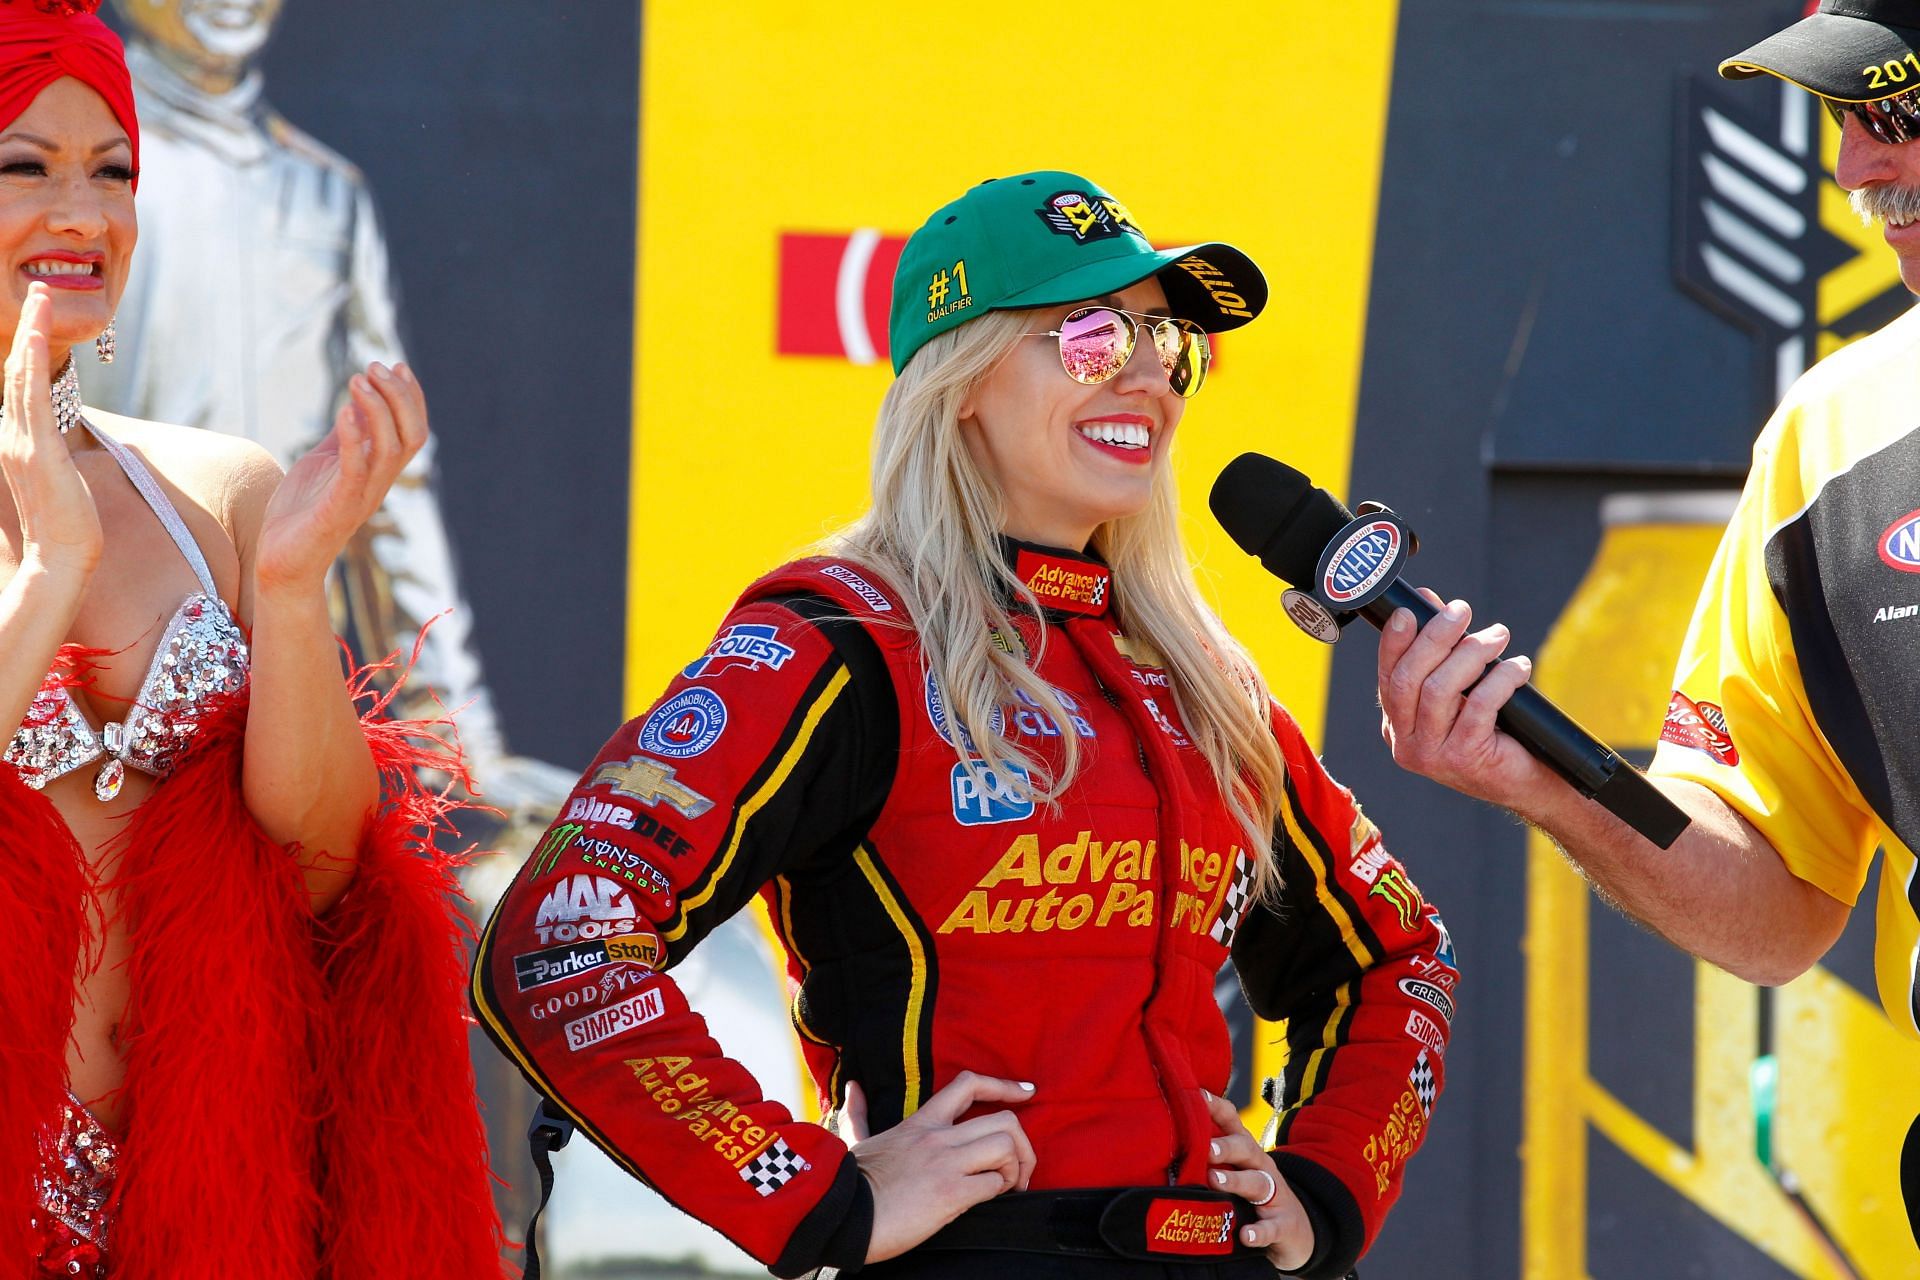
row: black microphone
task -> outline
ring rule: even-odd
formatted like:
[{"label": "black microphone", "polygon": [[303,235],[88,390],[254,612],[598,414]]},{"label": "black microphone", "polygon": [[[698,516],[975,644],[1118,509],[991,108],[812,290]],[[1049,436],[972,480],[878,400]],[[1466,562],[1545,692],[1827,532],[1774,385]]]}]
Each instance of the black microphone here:
[{"label": "black microphone", "polygon": [[[1358,615],[1381,629],[1397,609],[1408,609],[1421,627],[1438,613],[1424,597],[1398,579],[1397,570],[1417,544],[1403,520],[1377,504],[1362,504],[1359,518],[1297,470],[1258,453],[1245,453],[1224,468],[1210,494],[1210,509],[1234,542],[1276,576],[1299,590],[1288,593],[1288,610],[1303,627],[1325,639],[1337,638],[1336,628]],[[1522,685],[1497,715],[1498,726],[1573,785],[1662,849],[1670,848],[1691,819],[1609,746],[1594,737],[1531,685]]]}]

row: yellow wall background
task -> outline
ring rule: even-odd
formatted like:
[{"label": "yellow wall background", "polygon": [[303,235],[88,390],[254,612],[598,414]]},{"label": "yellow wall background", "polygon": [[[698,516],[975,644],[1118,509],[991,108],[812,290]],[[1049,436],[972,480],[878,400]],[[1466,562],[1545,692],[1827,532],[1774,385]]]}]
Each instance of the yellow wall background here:
[{"label": "yellow wall background", "polygon": [[1126,201],[1156,243],[1218,238],[1244,248],[1268,273],[1274,298],[1259,322],[1229,337],[1220,371],[1186,414],[1176,451],[1195,558],[1229,625],[1252,648],[1280,695],[1317,739],[1325,715],[1327,651],[1296,633],[1277,608],[1278,585],[1220,534],[1204,507],[1207,488],[1228,459],[1249,448],[1280,456],[1340,494],[1351,449],[1397,4],[1375,1],[1319,8],[1253,3],[1190,9],[1122,0],[1096,7],[981,0],[939,15],[892,3],[753,5],[663,2],[645,7],[627,679],[627,714],[638,712],[705,643],[731,600],[750,580],[865,508],[870,424],[890,374],[887,365],[775,354],[778,238],[782,232],[912,231],[934,209],[985,177],[1048,167],[1082,172]]}]

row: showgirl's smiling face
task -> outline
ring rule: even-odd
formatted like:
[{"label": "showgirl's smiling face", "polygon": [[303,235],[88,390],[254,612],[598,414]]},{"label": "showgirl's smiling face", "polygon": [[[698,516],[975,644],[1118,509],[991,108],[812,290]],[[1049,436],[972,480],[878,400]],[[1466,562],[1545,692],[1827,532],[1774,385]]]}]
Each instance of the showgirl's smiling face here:
[{"label": "showgirl's smiling face", "polygon": [[133,195],[132,144],[126,132],[100,95],[75,78],[65,77],[47,87],[20,116],[0,130],[0,250],[9,277],[0,298],[0,321],[9,344],[30,285],[38,280],[50,286],[53,301],[50,347],[58,364],[60,353],[99,334],[112,318],[123,291],[137,234]]}]

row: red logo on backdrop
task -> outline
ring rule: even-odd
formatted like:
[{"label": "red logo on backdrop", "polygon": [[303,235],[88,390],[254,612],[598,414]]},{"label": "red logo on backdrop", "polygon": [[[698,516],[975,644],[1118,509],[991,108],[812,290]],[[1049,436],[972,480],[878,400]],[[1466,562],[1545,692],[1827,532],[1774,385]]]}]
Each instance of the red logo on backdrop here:
[{"label": "red logo on backdrop", "polygon": [[[889,326],[893,277],[908,238],[864,229],[837,233],[787,232],[779,236],[777,355],[841,357],[859,365],[884,361],[889,357]],[[1220,338],[1210,338],[1212,375],[1217,377],[1221,367]]]},{"label": "red logo on backdrop", "polygon": [[871,229],[835,234],[785,233],[780,238],[778,354],[840,356],[860,365],[887,359],[888,331],[893,276],[907,239],[902,236],[884,236]]},{"label": "red logo on backdrop", "polygon": [[1662,741],[1703,751],[1723,765],[1738,766],[1739,754],[1730,734],[1724,713],[1719,706],[1710,702],[1695,703],[1677,690],[1672,696],[1660,737]]},{"label": "red logo on backdrop", "polygon": [[1150,1203],[1146,1217],[1146,1248],[1148,1252],[1194,1256],[1228,1255],[1233,1252],[1234,1207],[1228,1202],[1156,1198]]}]

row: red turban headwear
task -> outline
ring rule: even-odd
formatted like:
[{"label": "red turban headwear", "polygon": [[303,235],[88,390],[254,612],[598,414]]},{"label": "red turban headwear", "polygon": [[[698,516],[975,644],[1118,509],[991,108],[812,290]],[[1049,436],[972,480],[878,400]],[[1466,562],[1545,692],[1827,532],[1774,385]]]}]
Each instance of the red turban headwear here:
[{"label": "red turban headwear", "polygon": [[127,133],[133,149],[133,169],[138,172],[139,136],[133,90],[120,38],[94,14],[101,0],[0,0],[0,130],[18,118],[47,86],[65,76],[74,77],[100,94]]}]

